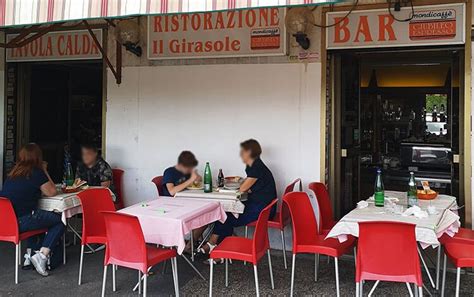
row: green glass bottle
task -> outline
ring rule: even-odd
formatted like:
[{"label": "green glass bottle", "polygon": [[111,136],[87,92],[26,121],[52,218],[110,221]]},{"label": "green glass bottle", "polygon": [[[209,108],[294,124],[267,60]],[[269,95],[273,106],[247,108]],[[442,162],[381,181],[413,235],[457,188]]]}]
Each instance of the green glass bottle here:
[{"label": "green glass bottle", "polygon": [[384,187],[382,177],[381,169],[379,167],[377,170],[376,182],[375,180],[374,194],[375,206],[379,207],[383,207],[384,205]]},{"label": "green glass bottle", "polygon": [[204,191],[205,193],[209,193],[212,192],[212,176],[210,167],[209,162],[206,162],[206,164],[204,172]]},{"label": "green glass bottle", "polygon": [[407,194],[407,201],[408,207],[412,207],[413,206],[418,205],[417,190],[415,177],[413,172],[410,172],[409,187]]},{"label": "green glass bottle", "polygon": [[66,185],[68,186],[72,186],[74,183],[74,176],[72,166],[70,162],[68,161],[66,164],[65,181]]}]

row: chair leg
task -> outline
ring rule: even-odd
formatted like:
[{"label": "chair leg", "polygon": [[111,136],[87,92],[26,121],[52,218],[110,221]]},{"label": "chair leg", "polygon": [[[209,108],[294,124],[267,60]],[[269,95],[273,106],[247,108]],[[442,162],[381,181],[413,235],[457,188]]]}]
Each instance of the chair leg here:
[{"label": "chair leg", "polygon": [[141,271],[138,271],[138,277],[139,286],[138,288],[140,296],[142,293],[142,280]]},{"label": "chair leg", "polygon": [[146,297],[147,295],[147,278],[148,274],[146,273],[144,274],[143,285],[143,297]]},{"label": "chair leg", "polygon": [[295,267],[296,261],[295,263],[296,257],[295,259],[296,255],[297,254],[293,253],[292,261],[292,265],[291,280],[290,291],[290,295],[291,297],[293,296],[294,288],[295,271]]},{"label": "chair leg", "polygon": [[173,277],[175,290],[175,296],[178,297],[179,297],[179,285],[178,276],[177,263],[177,259],[176,257],[171,260],[172,266]]},{"label": "chair leg", "polygon": [[314,280],[316,283],[318,279],[319,263],[320,258],[319,254],[315,254],[315,259],[314,276]]},{"label": "chair leg", "polygon": [[360,283],[357,283],[356,281],[356,297],[360,297]]},{"label": "chair leg", "polygon": [[270,277],[272,290],[274,290],[274,281],[272,267],[271,257],[270,253],[270,249],[267,250],[267,251],[269,266]]},{"label": "chair leg", "polygon": [[360,297],[363,297],[363,287],[364,283],[363,279],[360,283]]},{"label": "chair leg", "polygon": [[282,228],[281,232],[282,248],[283,254],[284,266],[285,270],[287,269],[287,265],[286,252],[286,245],[284,233],[284,231]]},{"label": "chair leg", "polygon": [[109,266],[105,265],[104,268],[103,280],[102,287],[102,292],[101,296],[104,297],[105,295],[106,282],[107,274],[107,267]]},{"label": "chair leg", "polygon": [[63,235],[63,265],[66,265],[67,260],[66,255],[66,236],[67,228]]},{"label": "chair leg", "polygon": [[18,246],[19,251],[18,256],[18,266],[22,265],[21,264],[21,253],[22,255],[21,251],[22,253],[21,241],[19,241]]},{"label": "chair leg", "polygon": [[373,293],[378,285],[380,281],[378,280],[377,280],[372,288],[369,292],[368,297],[371,297]]},{"label": "chair leg", "polygon": [[[248,226],[245,226],[245,230],[244,235],[245,238],[248,238]],[[244,261],[244,265],[248,264],[246,263],[248,262]]]},{"label": "chair leg", "polygon": [[259,292],[259,288],[258,277],[257,265],[254,265],[254,272],[255,280],[256,292],[256,296],[258,297],[260,296]]},{"label": "chair leg", "polygon": [[438,247],[437,251],[437,255],[436,272],[436,290],[439,290],[439,280],[440,276],[441,254],[441,250],[442,248],[441,243]]},{"label": "chair leg", "polygon": [[338,297],[340,296],[339,287],[339,278],[338,263],[338,259],[336,256],[334,259],[335,264],[335,268],[336,284],[336,296]]},{"label": "chair leg", "polygon": [[113,288],[113,292],[117,291],[116,290],[116,265],[112,265],[112,272]]},{"label": "chair leg", "polygon": [[79,274],[78,285],[81,285],[82,279],[82,271],[83,265],[84,249],[85,245],[81,245],[80,259],[79,268]]},{"label": "chair leg", "polygon": [[423,297],[423,286],[419,286],[421,287],[418,287],[418,293],[419,297]]},{"label": "chair leg", "polygon": [[209,297],[212,297],[212,293],[213,279],[213,271],[214,261],[211,260],[210,263],[210,272],[209,289]]},{"label": "chair leg", "polygon": [[409,292],[409,296],[412,297],[413,297],[413,292],[411,286],[411,284],[407,282],[406,285]]},{"label": "chair leg", "polygon": [[229,263],[228,259],[225,259],[225,287],[228,287],[228,261]]},{"label": "chair leg", "polygon": [[447,261],[447,257],[445,253],[443,263],[443,273],[442,282],[441,297],[444,297],[445,287],[446,277]]},{"label": "chair leg", "polygon": [[458,297],[459,297],[460,283],[460,276],[461,268],[459,267],[457,268],[456,277],[456,287],[455,296]]},{"label": "chair leg", "polygon": [[20,247],[18,243],[15,247],[15,284],[18,284],[18,278],[19,262],[19,253]]}]

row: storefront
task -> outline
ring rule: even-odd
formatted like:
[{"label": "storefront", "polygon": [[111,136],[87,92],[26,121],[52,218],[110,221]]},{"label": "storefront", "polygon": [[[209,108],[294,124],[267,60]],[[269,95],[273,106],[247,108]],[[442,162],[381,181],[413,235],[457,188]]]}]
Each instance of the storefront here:
[{"label": "storefront", "polygon": [[[70,153],[77,161],[79,145],[85,143],[101,147],[103,124],[102,120],[104,91],[103,84],[104,71],[101,54],[87,30],[70,30],[50,32],[20,47],[6,49],[6,134],[4,156],[4,175],[10,170],[14,163],[17,150],[24,144],[31,142],[37,143],[42,147],[44,160],[48,163],[48,170],[53,180],[58,183],[63,180],[63,162],[65,153]],[[6,35],[6,42],[10,41],[20,35],[11,29]],[[94,29],[94,33],[102,43],[104,37],[102,29]]]},{"label": "storefront", "polygon": [[464,124],[470,119],[470,96],[466,97],[466,73],[471,71],[466,60],[466,30],[466,6],[462,3],[451,4],[405,7],[398,11],[389,11],[376,5],[359,7],[346,18],[347,10],[326,13],[327,24],[337,23],[326,30],[327,66],[330,72],[327,78],[327,87],[333,92],[327,97],[328,103],[327,116],[330,120],[326,128],[332,132],[328,143],[327,172],[328,181],[335,196],[335,206],[340,217],[350,211],[359,200],[372,195],[376,169],[383,168],[385,188],[392,190],[406,191],[410,172],[415,172],[416,179],[429,181],[431,187],[439,192],[457,196],[459,205],[466,205],[466,212],[461,214],[465,222],[470,222],[471,188],[470,150],[471,138],[464,132],[471,127]]}]

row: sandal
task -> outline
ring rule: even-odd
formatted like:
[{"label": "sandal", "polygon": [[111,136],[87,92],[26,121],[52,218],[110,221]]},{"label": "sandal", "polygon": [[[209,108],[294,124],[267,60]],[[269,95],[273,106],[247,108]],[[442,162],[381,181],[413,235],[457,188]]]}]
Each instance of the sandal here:
[{"label": "sandal", "polygon": [[[206,254],[210,254],[212,251],[217,245],[214,245],[208,242],[207,241],[206,245],[205,245],[198,250],[198,253]],[[208,246],[209,250],[207,252],[205,248],[205,246]]]}]

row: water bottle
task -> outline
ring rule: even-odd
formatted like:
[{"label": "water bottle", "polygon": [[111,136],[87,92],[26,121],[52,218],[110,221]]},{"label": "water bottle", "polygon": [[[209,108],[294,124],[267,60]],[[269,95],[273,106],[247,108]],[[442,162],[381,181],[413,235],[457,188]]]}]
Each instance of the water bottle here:
[{"label": "water bottle", "polygon": [[375,206],[380,207],[384,207],[384,187],[382,177],[381,169],[379,167],[377,170],[377,174],[374,189],[374,194]]},{"label": "water bottle", "polygon": [[410,177],[408,185],[407,200],[408,207],[412,207],[413,206],[418,205],[417,190],[416,184],[415,177],[413,172],[410,172]]}]

